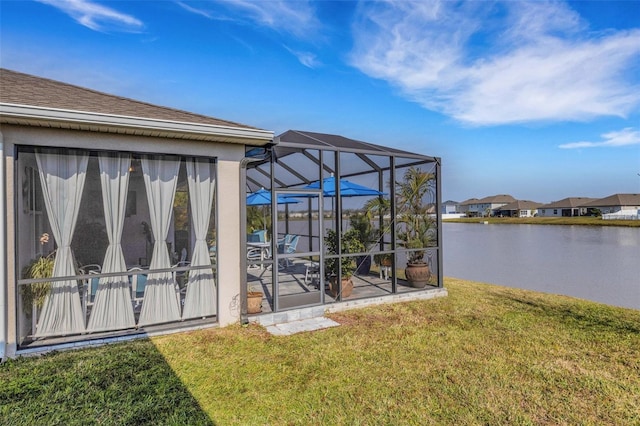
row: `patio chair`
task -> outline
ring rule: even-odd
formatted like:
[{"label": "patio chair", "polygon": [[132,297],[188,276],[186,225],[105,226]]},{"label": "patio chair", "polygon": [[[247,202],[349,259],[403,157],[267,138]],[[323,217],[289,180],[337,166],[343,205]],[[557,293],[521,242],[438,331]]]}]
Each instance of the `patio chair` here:
[{"label": "patio chair", "polygon": [[296,236],[295,235],[289,234],[285,234],[285,236],[279,239],[278,240],[278,246],[283,245],[283,246],[286,245],[290,244],[292,239]]},{"label": "patio chair", "polygon": [[[88,279],[85,283],[84,299],[85,307],[93,305],[94,300],[97,292],[99,281],[99,277],[93,277]],[[91,275],[95,274],[99,274],[101,271],[101,266],[97,264],[88,264],[78,268],[81,275],[89,274]]]},{"label": "patio chair", "polygon": [[258,230],[248,234],[247,238],[247,242],[262,242],[262,243],[266,242],[266,235],[267,231],[265,230]]},{"label": "patio chair", "polygon": [[305,268],[305,284],[309,284],[313,285],[318,289],[320,285],[320,263],[311,261],[304,264]]},{"label": "patio chair", "polygon": [[[278,253],[283,254],[294,254],[297,250],[297,246],[299,239],[299,235],[289,235],[288,233],[282,241],[282,245],[279,241],[278,248]],[[291,261],[287,258],[280,260],[280,268],[286,268],[291,266]],[[287,241],[288,237],[290,237],[288,244]]]},{"label": "patio chair", "polygon": [[248,248],[247,251],[247,263],[249,268],[257,268],[259,267],[258,262],[262,262],[262,250],[259,248]]},{"label": "patio chair", "polygon": [[[184,247],[181,252],[181,259],[171,267],[174,268],[190,266],[190,261],[186,261],[187,251]],[[187,271],[180,271],[178,272],[174,272],[174,279],[177,283],[181,284],[187,276]]]},{"label": "patio chair", "polygon": [[[140,306],[144,298],[144,293],[147,280],[147,274],[131,274],[129,278],[131,285],[132,300],[134,305],[134,309]],[[133,267],[128,270],[130,272],[136,272],[143,271],[143,269],[139,267]]]},{"label": "patio chair", "polygon": [[217,258],[217,246],[213,245],[210,247],[209,248],[209,256],[212,263],[215,263]]}]

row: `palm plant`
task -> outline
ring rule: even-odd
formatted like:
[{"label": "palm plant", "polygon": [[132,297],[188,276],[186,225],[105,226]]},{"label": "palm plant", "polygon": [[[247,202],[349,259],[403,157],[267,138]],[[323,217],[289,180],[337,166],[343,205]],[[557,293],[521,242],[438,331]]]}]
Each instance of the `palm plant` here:
[{"label": "palm plant", "polygon": [[[383,240],[385,235],[390,231],[391,222],[387,216],[391,209],[391,200],[383,197],[376,197],[368,200],[364,206],[365,214],[369,222],[378,223],[378,228],[371,229],[371,240],[379,244]],[[392,254],[375,254],[373,257],[374,262],[378,265],[383,265],[387,266],[391,264]]]},{"label": "palm plant", "polygon": [[[423,249],[432,245],[435,237],[435,222],[429,212],[434,207],[435,187],[435,174],[415,167],[409,167],[405,172],[401,181],[396,182],[396,195],[398,214],[398,223],[402,224],[402,230],[397,234],[402,246],[409,249]],[[408,263],[422,263],[425,251],[420,250],[408,252]]]},{"label": "palm plant", "polygon": [[246,212],[247,218],[247,232],[253,232],[264,229],[268,230],[268,234],[271,234],[271,224],[270,217],[266,213],[266,206],[247,206]]}]

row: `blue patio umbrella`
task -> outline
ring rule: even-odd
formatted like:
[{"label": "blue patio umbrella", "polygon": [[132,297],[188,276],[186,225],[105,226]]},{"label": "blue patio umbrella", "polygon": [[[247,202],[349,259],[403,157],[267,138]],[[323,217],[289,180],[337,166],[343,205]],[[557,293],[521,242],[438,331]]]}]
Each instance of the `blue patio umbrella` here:
[{"label": "blue patio umbrella", "polygon": [[[271,192],[266,190],[263,188],[255,192],[247,195],[246,206],[252,206],[271,205],[272,199]],[[292,198],[277,195],[277,204],[284,204],[299,203],[299,201]]]},{"label": "blue patio umbrella", "polygon": [[[264,206],[271,205],[272,201],[272,197],[271,192],[263,188],[253,193],[247,194],[246,205],[249,206]],[[286,204],[299,203],[300,201],[295,199],[278,195],[277,198],[277,204]],[[263,223],[266,228],[266,212],[263,208]]]},{"label": "blue patio umbrella", "polygon": [[[370,196],[385,195],[385,193],[377,190],[360,185],[344,179],[340,179],[340,194],[342,197],[363,196]],[[329,197],[336,197],[336,190],[335,177],[331,176],[323,180],[324,190],[323,195]],[[306,186],[305,189],[320,189],[320,181],[316,181]]]}]

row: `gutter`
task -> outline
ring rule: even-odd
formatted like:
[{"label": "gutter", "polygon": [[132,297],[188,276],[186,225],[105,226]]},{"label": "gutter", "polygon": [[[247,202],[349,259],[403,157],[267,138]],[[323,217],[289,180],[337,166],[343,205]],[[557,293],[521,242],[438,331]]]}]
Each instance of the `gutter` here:
[{"label": "gutter", "polygon": [[57,127],[62,129],[85,130],[112,133],[120,133],[159,137],[165,137],[209,141],[214,141],[253,145],[264,145],[272,143],[274,135],[272,131],[258,129],[210,124],[135,117],[47,108],[24,105],[0,103],[0,122],[6,123],[36,126]]}]

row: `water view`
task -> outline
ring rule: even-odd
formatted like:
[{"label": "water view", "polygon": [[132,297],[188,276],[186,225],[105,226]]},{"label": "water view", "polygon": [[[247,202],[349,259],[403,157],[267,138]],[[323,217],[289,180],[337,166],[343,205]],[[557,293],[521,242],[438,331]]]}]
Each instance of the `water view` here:
[{"label": "water view", "polygon": [[443,223],[444,275],[453,277],[551,293],[567,295],[627,308],[640,309],[640,228],[614,227],[519,225],[488,225],[453,223]]}]

